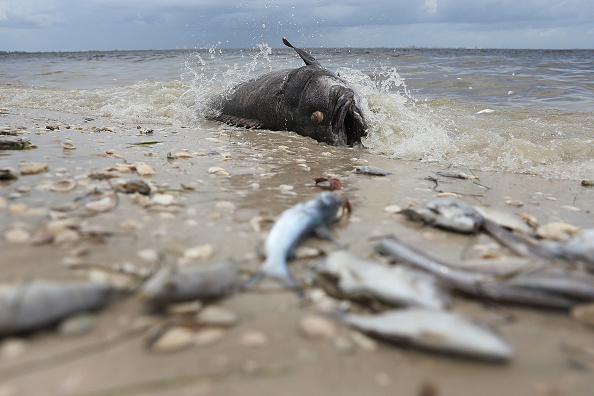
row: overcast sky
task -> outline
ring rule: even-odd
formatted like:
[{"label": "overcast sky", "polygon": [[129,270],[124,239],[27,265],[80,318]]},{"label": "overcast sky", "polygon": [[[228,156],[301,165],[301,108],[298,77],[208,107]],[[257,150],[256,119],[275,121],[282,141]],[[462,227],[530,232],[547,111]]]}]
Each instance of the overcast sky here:
[{"label": "overcast sky", "polygon": [[281,47],[281,37],[287,37],[296,45],[304,47],[396,47],[411,46],[434,47],[531,48],[594,48],[594,0],[332,0],[272,1],[248,0],[241,2],[215,0],[0,0],[0,51],[56,51],[191,48],[207,48],[217,44],[219,48],[252,48],[261,43],[267,43],[273,47]]}]

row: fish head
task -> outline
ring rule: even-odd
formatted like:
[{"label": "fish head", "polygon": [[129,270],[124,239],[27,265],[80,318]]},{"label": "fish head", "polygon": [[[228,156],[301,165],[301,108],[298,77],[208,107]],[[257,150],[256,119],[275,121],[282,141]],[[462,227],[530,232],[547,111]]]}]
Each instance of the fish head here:
[{"label": "fish head", "polygon": [[320,224],[328,224],[332,222],[336,217],[337,213],[343,202],[338,196],[331,192],[322,192],[315,196],[315,198],[311,202],[313,213],[318,213]]},{"label": "fish head", "polygon": [[332,145],[351,146],[360,142],[362,137],[366,135],[367,124],[359,95],[346,81],[326,70],[320,68],[318,73],[311,77],[306,86],[299,111],[299,117],[301,121],[301,128],[306,135]]}]

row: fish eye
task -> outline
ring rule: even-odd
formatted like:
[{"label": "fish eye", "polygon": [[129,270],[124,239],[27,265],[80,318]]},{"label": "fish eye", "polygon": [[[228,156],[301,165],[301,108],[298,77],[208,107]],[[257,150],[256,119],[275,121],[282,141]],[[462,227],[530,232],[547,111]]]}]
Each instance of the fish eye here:
[{"label": "fish eye", "polygon": [[312,113],[311,118],[312,123],[317,124],[321,123],[323,121],[324,117],[323,113],[319,111],[316,111]]}]

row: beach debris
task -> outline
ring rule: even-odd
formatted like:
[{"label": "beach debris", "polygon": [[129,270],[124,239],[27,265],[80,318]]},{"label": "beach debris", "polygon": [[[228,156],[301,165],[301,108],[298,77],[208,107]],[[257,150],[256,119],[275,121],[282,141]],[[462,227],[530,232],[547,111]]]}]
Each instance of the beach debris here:
[{"label": "beach debris", "polygon": [[342,186],[340,180],[335,178],[326,178],[322,177],[324,178],[316,178],[314,179],[315,183],[315,186],[319,187],[333,191],[340,190]]},{"label": "beach debris", "polygon": [[238,272],[234,265],[227,262],[206,266],[166,267],[162,268],[146,281],[139,292],[139,296],[144,302],[157,308],[173,303],[196,300],[207,301],[225,297],[234,292],[238,281]]},{"label": "beach debris", "polygon": [[34,148],[37,146],[32,145],[29,141],[21,138],[8,138],[2,137],[0,140],[0,150],[20,150]]},{"label": "beach debris", "polygon": [[148,341],[148,346],[152,351],[162,353],[169,353],[181,351],[193,346],[195,343],[195,335],[194,331],[188,329],[180,326],[175,326],[167,329],[154,340],[150,339]]},{"label": "beach debris", "polygon": [[150,176],[156,174],[156,170],[147,164],[145,163],[138,163],[136,164],[135,165],[136,173],[140,176]]},{"label": "beach debris", "polygon": [[83,206],[87,212],[95,214],[105,212],[114,209],[116,204],[116,200],[110,196],[106,196],[98,200],[88,202]]},{"label": "beach debris", "polygon": [[336,326],[332,321],[324,317],[317,315],[306,315],[300,319],[298,326],[299,332],[301,335],[308,339],[327,339],[333,337],[336,333]]},{"label": "beach debris", "polygon": [[107,284],[81,281],[63,282],[57,282],[37,280],[10,287],[0,292],[0,336],[15,334],[31,331],[51,325],[71,315],[82,312],[95,310],[104,306],[109,301],[113,288]]},{"label": "beach debris", "polygon": [[269,233],[264,246],[266,260],[258,270],[242,285],[242,289],[246,289],[264,277],[269,277],[278,281],[302,296],[302,291],[288,269],[287,261],[294,257],[295,251],[302,241],[313,234],[326,239],[332,240],[328,228],[335,220],[337,213],[343,202],[339,197],[330,192],[323,192],[311,199],[300,203],[284,211],[275,223]]},{"label": "beach debris", "polygon": [[76,188],[77,184],[74,180],[70,179],[63,179],[53,183],[50,187],[50,190],[54,192],[70,192],[74,190]]},{"label": "beach debris", "polygon": [[28,163],[24,162],[20,164],[20,174],[23,175],[32,175],[41,173],[46,171],[49,169],[49,165],[46,163],[32,162]]},{"label": "beach debris", "polygon": [[[104,180],[121,177],[121,175],[119,171],[112,170],[112,168],[108,168],[110,169],[100,170],[94,170],[87,174],[87,177],[92,180]],[[127,172],[131,172],[128,169]]]},{"label": "beach debris", "polygon": [[188,159],[192,158],[192,155],[190,153],[182,151],[175,154],[168,153],[167,156],[168,159]]},{"label": "beach debris", "polygon": [[559,294],[536,289],[526,288],[508,283],[505,279],[518,275],[517,270],[508,275],[493,274],[457,268],[439,259],[430,256],[393,238],[385,238],[376,246],[376,250],[381,254],[387,255],[397,262],[413,265],[432,273],[444,281],[448,286],[461,292],[481,298],[502,302],[506,302],[551,308],[570,308],[579,301]]},{"label": "beach debris", "polygon": [[442,170],[444,171],[440,171],[436,172],[436,174],[443,177],[460,179],[464,180],[473,179],[478,179],[477,177],[473,175],[469,175],[465,173],[460,171],[450,170]]},{"label": "beach debris", "polygon": [[582,180],[581,182],[581,186],[588,187],[594,187],[594,180]]},{"label": "beach debris", "polygon": [[229,176],[229,172],[225,169],[221,167],[215,166],[208,168],[207,173],[212,175],[219,176]]},{"label": "beach debris", "polygon": [[47,125],[45,128],[45,129],[55,131],[53,130],[58,130],[60,129],[59,125]]},{"label": "beach debris", "polygon": [[355,174],[359,174],[375,176],[385,176],[393,174],[380,168],[372,166],[356,166],[351,172]]},{"label": "beach debris", "polygon": [[7,167],[8,168],[1,168],[0,171],[0,181],[5,181],[14,180],[18,179],[18,175],[15,169]]},{"label": "beach debris", "polygon": [[398,205],[389,205],[385,207],[384,206],[384,211],[390,214],[396,214],[401,212],[402,210],[402,208]]},{"label": "beach debris", "polygon": [[483,218],[473,207],[461,200],[453,198],[443,197],[430,200],[419,206],[410,207],[399,212],[416,221],[420,221],[428,225],[463,233],[475,233],[479,231],[482,226]]},{"label": "beach debris", "polygon": [[209,305],[204,308],[200,311],[196,317],[197,322],[204,325],[208,326],[221,327],[232,327],[238,324],[240,319],[238,315],[234,312],[226,308],[213,305]]},{"label": "beach debris", "polygon": [[74,150],[76,149],[76,145],[74,143],[70,142],[62,142],[62,148],[65,150]]},{"label": "beach debris", "polygon": [[121,180],[116,182],[114,187],[115,187],[116,191],[121,192],[128,194],[132,194],[137,193],[144,195],[150,195],[151,189],[149,185],[145,182],[141,180],[129,180],[127,181]]},{"label": "beach debris", "polygon": [[247,347],[254,348],[265,347],[268,343],[268,336],[263,332],[255,330],[244,330],[240,336],[240,344]]},{"label": "beach debris", "polygon": [[571,224],[559,221],[554,222],[550,222],[541,226],[537,227],[536,232],[537,236],[543,239],[558,241],[564,240],[576,235],[581,231],[581,229]]},{"label": "beach debris", "polygon": [[386,311],[382,313],[373,315],[355,314],[338,314],[339,320],[363,332],[384,340],[407,344],[431,351],[445,353],[449,353],[472,358],[504,362],[510,360],[513,355],[513,351],[503,338],[487,326],[475,322],[460,314],[438,310],[415,308]]},{"label": "beach debris", "polygon": [[571,313],[572,317],[580,322],[590,326],[594,328],[594,303],[585,303],[583,304],[579,304],[572,308]]},{"label": "beach debris", "polygon": [[375,261],[361,259],[346,250],[339,250],[331,253],[317,266],[317,272],[330,282],[330,286],[326,281],[326,288],[330,287],[335,288],[329,294],[353,299],[362,298],[377,300],[383,303],[395,306],[410,306],[442,309],[451,304],[451,296],[442,286],[437,277],[426,272],[404,266],[392,266]]}]

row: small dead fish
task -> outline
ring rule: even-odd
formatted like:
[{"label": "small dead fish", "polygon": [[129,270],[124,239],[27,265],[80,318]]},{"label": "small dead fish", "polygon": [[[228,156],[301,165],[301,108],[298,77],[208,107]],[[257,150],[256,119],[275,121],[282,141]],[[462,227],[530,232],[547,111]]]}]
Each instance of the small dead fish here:
[{"label": "small dead fish", "polygon": [[477,177],[472,175],[467,175],[466,173],[459,171],[447,170],[443,170],[445,171],[440,171],[436,172],[439,176],[451,178],[463,179],[464,180],[473,179],[477,179]]},{"label": "small dead fish", "polygon": [[545,270],[523,273],[509,279],[507,283],[511,285],[534,289],[551,293],[558,294],[571,298],[588,301],[594,301],[594,276],[584,271],[579,270],[559,269],[548,269]]},{"label": "small dead fish", "polygon": [[442,309],[451,304],[451,296],[440,284],[436,277],[428,273],[403,266],[390,266],[379,262],[361,259],[346,251],[340,250],[331,253],[317,269],[320,273],[336,280],[336,287],[341,294],[354,297],[361,296],[379,300],[390,305],[423,307],[427,308]]},{"label": "small dead fish", "polygon": [[234,292],[238,284],[238,270],[230,263],[221,263],[216,265],[206,266],[192,266],[176,268],[168,267],[163,267],[144,283],[139,293],[141,300],[155,307],[161,307],[172,303],[196,300],[212,300],[224,297]]},{"label": "small dead fish", "polygon": [[243,284],[242,289],[247,288],[263,277],[269,277],[279,281],[289,288],[295,290],[298,294],[302,294],[302,292],[288,269],[287,260],[294,257],[296,248],[308,237],[314,234],[326,239],[331,239],[328,227],[335,219],[338,211],[342,204],[342,199],[330,192],[324,192],[317,195],[312,199],[298,204],[291,208],[284,211],[271,229],[264,246],[264,251],[266,255],[266,260],[254,275]]},{"label": "small dead fish", "polygon": [[474,233],[479,231],[482,226],[483,218],[474,208],[463,201],[452,198],[435,198],[417,207],[408,208],[400,212],[401,213],[408,216],[411,220],[421,221],[428,225],[463,233]]},{"label": "small dead fish", "polygon": [[111,286],[101,283],[79,281],[75,282],[32,281],[27,283],[12,287],[0,293],[0,336],[30,331],[48,326],[56,323],[62,319],[76,313],[99,309],[108,302],[113,290]]},{"label": "small dead fish", "polygon": [[341,316],[340,320],[361,331],[385,340],[405,343],[431,351],[455,354],[468,357],[496,361],[509,361],[513,355],[513,351],[504,339],[487,326],[477,323],[462,315],[446,311],[414,308],[407,309],[388,311],[375,315],[346,314]]},{"label": "small dead fish", "polygon": [[416,266],[432,273],[447,283],[450,287],[467,294],[495,301],[516,303],[551,308],[569,308],[576,304],[577,300],[559,295],[533,289],[517,286],[499,280],[506,277],[505,275],[499,276],[456,268],[441,260],[430,256],[425,253],[404,244],[394,238],[385,238],[376,246],[376,250],[381,254],[387,255],[397,261]]},{"label": "small dead fish", "polygon": [[351,172],[355,174],[360,174],[376,176],[386,176],[392,174],[392,173],[384,170],[380,168],[371,166],[357,166]]}]

